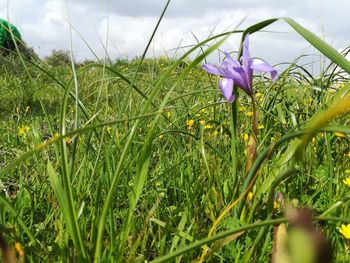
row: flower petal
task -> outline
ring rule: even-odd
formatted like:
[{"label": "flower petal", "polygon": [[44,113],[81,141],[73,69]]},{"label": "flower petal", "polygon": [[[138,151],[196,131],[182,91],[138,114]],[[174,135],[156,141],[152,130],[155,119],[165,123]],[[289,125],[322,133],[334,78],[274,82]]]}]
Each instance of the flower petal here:
[{"label": "flower petal", "polygon": [[235,95],[233,92],[233,87],[234,83],[233,79],[227,78],[223,78],[219,83],[219,87],[222,92],[222,93],[228,102],[231,103],[235,100]]},{"label": "flower petal", "polygon": [[265,72],[269,72],[271,74],[271,78],[274,83],[276,81],[278,77],[277,70],[272,67],[272,66],[265,62],[257,62],[253,61],[251,64],[251,68],[258,71]]},{"label": "flower petal", "polygon": [[250,57],[249,50],[249,32],[245,37],[243,44],[243,48],[242,57],[243,57],[247,59],[251,58]]},{"label": "flower petal", "polygon": [[224,52],[226,58],[226,62],[225,60],[222,64],[225,65],[232,67],[239,67],[241,66],[239,62],[239,61],[233,59],[228,52]]},{"label": "flower petal", "polygon": [[206,70],[208,73],[220,76],[222,76],[222,74],[220,72],[220,68],[217,66],[216,66],[209,64],[203,64],[203,66],[202,66],[204,70]]}]

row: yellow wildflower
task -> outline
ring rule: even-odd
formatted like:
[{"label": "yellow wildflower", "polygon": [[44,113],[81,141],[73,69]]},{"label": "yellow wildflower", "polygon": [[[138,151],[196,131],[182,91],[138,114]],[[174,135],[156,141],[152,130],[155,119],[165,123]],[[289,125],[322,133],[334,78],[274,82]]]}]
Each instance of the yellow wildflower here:
[{"label": "yellow wildflower", "polygon": [[251,200],[253,199],[253,193],[251,192],[249,192],[247,196],[248,199]]},{"label": "yellow wildflower", "polygon": [[312,140],[313,145],[316,141],[316,138],[314,136],[312,139]]},{"label": "yellow wildflower", "polygon": [[244,142],[247,143],[248,143],[249,139],[249,137],[248,133],[245,133],[244,136]]},{"label": "yellow wildflower", "polygon": [[186,125],[187,123],[187,127],[189,130],[192,129],[193,126],[195,122],[193,119],[189,119],[191,120],[187,120]]},{"label": "yellow wildflower", "polygon": [[213,132],[213,136],[217,136],[218,135],[218,131],[216,130]]},{"label": "yellow wildflower", "polygon": [[244,106],[240,106],[239,108],[239,112],[243,112],[247,110],[246,109]]},{"label": "yellow wildflower", "polygon": [[256,97],[259,98],[263,95],[259,92],[257,94],[256,92]]},{"label": "yellow wildflower", "polygon": [[17,251],[19,256],[23,258],[25,256],[25,252],[23,246],[18,242],[15,243],[15,248]]},{"label": "yellow wildflower", "polygon": [[204,126],[204,129],[211,129],[212,127],[212,125],[208,124]]},{"label": "yellow wildflower", "polygon": [[165,134],[160,134],[159,137],[159,139],[163,139],[164,135]]},{"label": "yellow wildflower", "polygon": [[171,112],[167,112],[167,117],[170,118],[171,116]]},{"label": "yellow wildflower", "polygon": [[258,125],[258,128],[259,130],[264,129],[264,125],[263,124],[259,124],[261,125]]},{"label": "yellow wildflower", "polygon": [[338,137],[346,137],[346,135],[344,133],[340,132],[334,132],[334,135]]},{"label": "yellow wildflower", "polygon": [[68,144],[70,144],[74,141],[69,137],[65,137],[65,142]]},{"label": "yellow wildflower", "polygon": [[350,239],[350,224],[346,225],[346,226],[343,224],[342,223],[340,230],[339,228],[339,232],[347,239]]},{"label": "yellow wildflower", "polygon": [[19,129],[18,132],[18,136],[20,137],[24,136],[29,132],[30,128],[30,127],[26,125],[22,125]]},{"label": "yellow wildflower", "polygon": [[245,115],[249,117],[253,116],[253,112],[249,111],[250,112],[246,112]]},{"label": "yellow wildflower", "polygon": [[273,209],[277,209],[278,207],[278,203],[275,199],[273,205]]},{"label": "yellow wildflower", "polygon": [[350,186],[350,177],[347,177],[347,178],[343,180],[343,183],[348,186]]},{"label": "yellow wildflower", "polygon": [[201,120],[199,121],[201,125],[205,125],[205,120]]}]

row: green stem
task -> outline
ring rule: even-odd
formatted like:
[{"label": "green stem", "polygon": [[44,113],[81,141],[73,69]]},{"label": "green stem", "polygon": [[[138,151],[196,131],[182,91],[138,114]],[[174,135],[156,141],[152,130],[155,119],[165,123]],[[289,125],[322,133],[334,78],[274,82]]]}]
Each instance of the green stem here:
[{"label": "green stem", "polygon": [[[266,220],[270,220],[272,217],[275,190],[282,181],[295,174],[299,171],[293,168],[288,168],[288,169],[282,172],[274,181],[271,186],[269,194],[268,199],[267,205],[268,213]],[[268,229],[268,227],[266,226],[261,228],[256,238],[255,239],[253,244],[250,250],[246,256],[244,262],[249,262],[250,259],[261,240],[266,233]]]},{"label": "green stem", "polygon": [[254,95],[250,96],[252,104],[253,115],[252,118],[252,128],[253,134],[255,138],[256,139],[257,139],[258,133],[258,118],[256,108],[255,99],[254,101],[254,96],[252,96]]},{"label": "green stem", "polygon": [[[157,263],[166,262],[188,252],[192,250],[200,247],[204,245],[209,244],[222,239],[240,232],[247,231],[261,227],[265,227],[279,224],[288,222],[287,218],[281,218],[275,219],[266,220],[262,222],[259,222],[229,230],[220,233],[214,236],[197,241],[192,244],[185,247],[179,249],[173,252],[155,259],[149,263]],[[317,221],[332,221],[345,223],[350,224],[350,219],[333,217],[316,217],[312,220]]]},{"label": "green stem", "polygon": [[283,223],[287,222],[287,219],[283,218],[279,218],[281,219],[277,219],[260,222],[229,230],[220,233],[214,236],[207,238],[205,238],[185,247],[179,249],[175,251],[174,252],[158,258],[150,262],[151,263],[155,263],[166,262],[190,251],[201,246],[212,243],[219,240],[240,232],[246,231],[265,226],[274,225]]},{"label": "green stem", "polygon": [[[256,180],[255,176],[258,171],[265,160],[271,156],[274,151],[277,147],[281,145],[285,142],[296,137],[298,137],[304,134],[308,133],[308,131],[306,130],[301,130],[296,132],[284,135],[281,139],[264,149],[256,159],[251,168],[243,185],[243,188],[241,192],[245,192],[248,187],[253,185],[251,180]],[[235,212],[235,217],[238,218],[242,211],[244,202],[245,202],[245,198],[243,198],[238,204],[236,209]]]},{"label": "green stem", "polygon": [[230,122],[231,138],[231,149],[232,169],[232,173],[233,181],[234,193],[238,192],[237,191],[236,187],[238,179],[237,174],[237,162],[238,164],[237,155],[237,102],[238,98],[237,97],[235,103],[232,104],[231,109],[231,115],[232,121]]}]

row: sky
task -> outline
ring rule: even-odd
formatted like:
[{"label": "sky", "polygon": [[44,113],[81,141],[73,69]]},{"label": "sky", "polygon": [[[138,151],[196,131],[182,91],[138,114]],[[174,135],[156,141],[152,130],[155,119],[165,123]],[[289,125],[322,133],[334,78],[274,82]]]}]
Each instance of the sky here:
[{"label": "sky", "polygon": [[[142,54],[165,5],[166,0],[7,0],[0,0],[0,17],[10,20],[20,31],[24,40],[28,46],[33,47],[40,57],[45,57],[54,49],[72,49],[77,60],[92,59],[95,53],[98,57],[103,58],[107,51],[109,58],[132,58]],[[235,29],[243,29],[262,20],[277,17],[290,17],[325,40],[339,51],[350,45],[350,25],[349,21],[350,1],[346,0],[335,0],[331,1],[321,0],[291,0],[287,1],[275,0],[172,0],[163,19],[147,54],[149,56],[183,54],[187,47],[205,39],[212,34],[216,34]],[[256,33],[250,37],[251,49],[251,56],[260,57],[272,64],[291,61],[303,54],[311,54],[315,60],[320,60],[319,53],[315,50],[282,20],[266,28],[264,32]],[[219,49],[230,52],[238,50],[240,35],[236,34],[231,36]],[[218,51],[209,59],[214,60],[221,59]]]}]

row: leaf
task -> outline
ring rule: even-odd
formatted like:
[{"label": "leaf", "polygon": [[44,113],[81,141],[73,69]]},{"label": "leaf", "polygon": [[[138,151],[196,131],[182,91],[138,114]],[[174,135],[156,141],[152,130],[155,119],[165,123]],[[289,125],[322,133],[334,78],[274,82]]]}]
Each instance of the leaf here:
[{"label": "leaf", "polygon": [[72,223],[70,222],[71,220],[66,194],[58,174],[55,171],[50,161],[48,159],[47,166],[47,170],[49,177],[50,182],[52,187],[53,187],[55,194],[56,197],[62,212],[64,218],[66,223],[67,230],[70,235],[71,236],[74,243],[78,241],[76,240],[75,239],[75,234],[73,230]]}]

